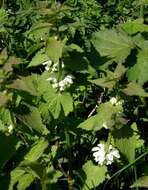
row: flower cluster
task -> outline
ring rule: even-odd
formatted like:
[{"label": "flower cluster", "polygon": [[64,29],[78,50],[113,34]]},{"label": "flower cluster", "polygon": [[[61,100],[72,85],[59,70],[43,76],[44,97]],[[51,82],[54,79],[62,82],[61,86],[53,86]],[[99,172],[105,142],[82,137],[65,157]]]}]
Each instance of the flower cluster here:
[{"label": "flower cluster", "polygon": [[[52,61],[50,60],[47,61],[42,64],[45,65],[45,70],[47,71],[51,70],[51,73],[59,71],[58,70],[58,68],[59,62],[57,62],[53,64],[52,65]],[[63,68],[65,67],[65,66],[63,62],[61,64],[62,69]]]},{"label": "flower cluster", "polygon": [[114,159],[120,158],[120,155],[118,150],[116,149],[111,145],[110,144],[107,151],[105,145],[106,144],[99,143],[101,144],[99,144],[95,147],[92,148],[94,158],[97,163],[102,166],[103,164],[110,165],[113,163]]},{"label": "flower cluster", "polygon": [[67,88],[70,87],[71,84],[73,84],[73,76],[71,75],[67,75],[64,79],[58,82],[56,78],[54,77],[49,77],[47,80],[51,83],[53,88],[60,89],[58,90],[63,91]]}]

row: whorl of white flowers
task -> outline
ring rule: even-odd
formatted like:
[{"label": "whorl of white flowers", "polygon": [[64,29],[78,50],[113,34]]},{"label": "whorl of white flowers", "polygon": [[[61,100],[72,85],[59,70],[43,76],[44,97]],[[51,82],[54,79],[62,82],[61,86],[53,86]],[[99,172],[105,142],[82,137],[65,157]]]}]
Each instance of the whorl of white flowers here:
[{"label": "whorl of white flowers", "polygon": [[60,89],[58,90],[63,91],[67,88],[70,87],[71,84],[73,84],[73,76],[71,75],[67,75],[64,79],[58,82],[56,78],[54,77],[49,77],[47,80],[51,83],[53,88]]},{"label": "whorl of white flowers", "polygon": [[107,151],[105,145],[106,144],[101,143],[99,144],[95,147],[92,148],[94,159],[98,164],[98,165],[102,165],[101,166],[105,164],[106,165],[111,165],[114,161],[115,159],[119,159],[120,157],[119,151],[111,145],[110,144]]},{"label": "whorl of white flowers", "polygon": [[[51,73],[59,71],[58,70],[58,68],[59,62],[57,62],[53,64],[52,65],[52,61],[50,60],[47,61],[41,64],[45,65],[45,70],[47,71],[51,70]],[[64,68],[65,66],[63,62],[61,62],[61,67]]]}]

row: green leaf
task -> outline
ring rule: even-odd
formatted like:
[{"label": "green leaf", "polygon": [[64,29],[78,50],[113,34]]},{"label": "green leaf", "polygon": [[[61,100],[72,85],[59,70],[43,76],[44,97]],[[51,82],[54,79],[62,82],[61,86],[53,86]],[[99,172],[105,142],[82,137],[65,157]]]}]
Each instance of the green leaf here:
[{"label": "green leaf", "polygon": [[63,49],[65,44],[65,41],[60,41],[56,39],[53,37],[52,37],[48,39],[47,47],[46,48],[46,52],[48,56],[54,63],[59,61],[59,58],[63,57],[62,56]]},{"label": "green leaf", "polygon": [[46,23],[38,23],[37,21],[37,24],[33,25],[30,30],[26,32],[27,37],[31,38],[32,39],[38,40],[42,40],[47,38],[49,34],[49,29],[51,25],[52,24]]},{"label": "green leaf", "polygon": [[17,168],[11,171],[11,175],[10,182],[8,190],[13,190],[14,188],[13,187],[23,175],[25,172],[24,170]]},{"label": "green leaf", "polygon": [[[0,132],[0,149],[1,153],[0,158],[0,168],[3,168],[4,166],[11,157],[16,153],[17,149],[19,146],[19,142],[20,142],[18,138],[17,137],[13,135],[7,136],[4,134]],[[0,124],[1,126],[1,122]]]},{"label": "green leaf", "polygon": [[64,111],[65,116],[66,116],[71,112],[73,111],[73,100],[71,95],[69,94],[71,93],[65,92],[61,94],[60,99],[61,104]]},{"label": "green leaf", "polygon": [[8,57],[7,49],[5,47],[0,53],[0,65],[3,65],[7,59]]},{"label": "green leaf", "polygon": [[137,19],[133,21],[129,21],[121,25],[122,28],[128,33],[132,35],[137,33],[140,32],[148,32],[148,26],[144,24],[143,25],[144,19],[140,18],[138,19]]},{"label": "green leaf", "polygon": [[27,160],[31,162],[37,161],[42,155],[45,150],[48,146],[48,141],[47,141],[44,139],[40,139],[40,140],[36,142],[30,150],[25,156],[25,160]]},{"label": "green leaf", "polygon": [[41,65],[43,63],[49,60],[49,59],[45,52],[45,48],[42,49],[36,53],[34,57],[32,59],[28,66],[29,67]]},{"label": "green leaf", "polygon": [[134,162],[135,158],[135,150],[143,145],[144,141],[140,139],[140,136],[138,135],[138,131],[137,127],[135,123],[133,123],[131,127],[127,126],[124,126],[119,129],[114,130],[112,134],[113,134],[114,142],[116,146],[122,154],[126,157],[129,162],[130,163]]},{"label": "green leaf", "polygon": [[32,80],[32,76],[29,76],[25,77],[20,77],[20,78],[13,81],[12,84],[6,86],[10,89],[14,89],[21,92],[26,92],[34,96],[37,96],[37,93],[34,85]]},{"label": "green leaf", "polygon": [[46,127],[42,122],[41,116],[37,108],[33,106],[23,104],[21,105],[20,106],[17,111],[16,116],[20,121],[30,128],[34,129],[36,131],[41,134],[47,134],[48,132],[48,131]]},{"label": "green leaf", "polygon": [[141,85],[142,85],[146,82],[148,81],[148,63],[147,65],[148,61],[148,48],[147,48],[140,50],[137,56],[137,63],[132,67],[129,70],[127,74],[128,78],[129,81],[136,82]]},{"label": "green leaf", "polygon": [[66,92],[62,93],[63,94],[59,93],[51,94],[54,96],[50,96],[48,102],[48,106],[49,104],[48,108],[49,110],[52,114],[55,119],[57,119],[59,116],[62,110],[64,111],[65,116],[66,116],[71,112],[73,111],[73,100],[71,96],[68,92]]},{"label": "green leaf", "polygon": [[34,178],[31,174],[27,173],[23,175],[22,175],[20,179],[19,177],[17,188],[17,190],[26,190],[26,188],[28,188],[34,180]]},{"label": "green leaf", "polygon": [[121,78],[124,74],[126,70],[124,66],[122,64],[118,64],[114,72],[108,71],[107,72],[107,76],[102,78],[100,78],[93,80],[91,80],[89,81],[95,84],[104,88],[109,88],[107,89],[112,90],[115,85]]},{"label": "green leaf", "polygon": [[81,173],[80,171],[81,178],[83,181],[83,185],[82,190],[88,190],[88,186],[90,189],[95,187],[101,184],[105,180],[106,176],[107,170],[106,166],[101,166],[95,165],[91,162],[93,161],[90,161],[86,162],[83,166]]},{"label": "green leaf", "polygon": [[122,32],[118,32],[115,30],[103,30],[105,31],[100,31],[93,34],[92,39],[92,43],[96,49],[100,54],[101,56],[105,56],[114,61],[118,63],[123,63],[134,47],[134,45],[132,41],[131,37],[130,37],[126,34]]},{"label": "green leaf", "polygon": [[136,180],[132,186],[129,187],[133,188],[138,187],[148,188],[148,176],[144,176],[140,177],[137,181]]},{"label": "green leaf", "polygon": [[130,96],[135,96],[148,97],[148,93],[146,92],[145,91],[140,85],[133,83],[129,83],[126,88],[121,91],[124,92],[126,94]]},{"label": "green leaf", "polygon": [[107,128],[111,128],[113,126],[114,122],[114,119],[113,121],[112,116],[118,112],[119,110],[109,102],[105,103],[104,103],[100,105],[97,111],[97,114],[93,116],[92,116],[80,124],[78,127],[83,129],[86,130],[92,130],[96,131],[101,129],[102,128],[104,123],[109,127]]}]

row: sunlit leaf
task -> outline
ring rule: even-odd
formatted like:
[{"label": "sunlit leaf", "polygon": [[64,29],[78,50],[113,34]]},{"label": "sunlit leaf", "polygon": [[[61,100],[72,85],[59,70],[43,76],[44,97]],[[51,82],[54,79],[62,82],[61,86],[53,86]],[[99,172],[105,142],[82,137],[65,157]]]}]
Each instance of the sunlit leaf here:
[{"label": "sunlit leaf", "polygon": [[114,61],[118,63],[120,63],[124,62],[128,55],[130,54],[131,50],[134,46],[133,42],[132,41],[131,36],[130,38],[127,34],[120,32],[118,32],[114,30],[103,30],[105,31],[100,31],[93,34],[92,38],[92,42],[97,51],[99,52],[101,56],[105,56]]}]

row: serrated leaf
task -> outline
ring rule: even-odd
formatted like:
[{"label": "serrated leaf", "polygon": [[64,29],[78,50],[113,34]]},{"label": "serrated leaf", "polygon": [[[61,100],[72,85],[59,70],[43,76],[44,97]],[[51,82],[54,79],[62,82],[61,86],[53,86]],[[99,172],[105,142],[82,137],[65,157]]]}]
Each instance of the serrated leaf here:
[{"label": "serrated leaf", "polygon": [[129,83],[126,88],[122,90],[122,92],[130,96],[135,96],[148,97],[148,93],[146,92],[145,91],[141,86],[135,83]]},{"label": "serrated leaf", "polygon": [[83,129],[86,130],[92,130],[96,131],[101,129],[102,128],[104,123],[110,128],[111,128],[114,123],[113,119],[112,121],[112,117],[115,113],[116,115],[117,109],[109,102],[105,103],[104,103],[100,105],[98,109],[97,114],[89,118],[80,124],[78,127]]},{"label": "serrated leaf", "polygon": [[28,66],[29,67],[37,66],[40,65],[45,62],[49,60],[49,57],[46,55],[45,50],[44,48],[42,49],[35,54],[35,55],[32,59]]},{"label": "serrated leaf", "polygon": [[13,67],[16,65],[19,65],[21,63],[21,59],[17,58],[13,56],[10,56],[9,58],[4,65],[3,70],[7,73],[13,71]]},{"label": "serrated leaf", "polygon": [[34,96],[37,96],[37,93],[32,80],[32,76],[27,76],[29,77],[20,77],[20,78],[13,81],[12,84],[6,86],[10,89],[14,89],[21,92],[26,92]]},{"label": "serrated leaf", "polygon": [[62,93],[63,94],[59,93],[54,94],[54,98],[53,96],[51,100],[51,96],[49,99],[49,105],[48,107],[50,112],[51,112],[55,119],[58,118],[62,110],[64,111],[65,116],[66,116],[71,112],[73,111],[73,100],[70,94],[66,92]]},{"label": "serrated leaf", "polygon": [[92,83],[102,87],[104,88],[108,88],[109,90],[113,90],[112,89],[114,86],[116,82],[115,80],[110,80],[105,77],[106,78],[101,78],[92,80],[89,82],[93,82]]},{"label": "serrated leaf", "polygon": [[91,80],[89,81],[95,84],[104,88],[109,88],[107,89],[112,90],[115,85],[121,78],[124,74],[126,70],[124,66],[122,64],[118,64],[114,72],[107,72],[107,76],[102,78]]},{"label": "serrated leaf", "polygon": [[23,104],[22,106],[21,104],[17,111],[16,116],[21,122],[30,128],[34,129],[36,131],[41,134],[47,134],[48,132],[47,128],[46,127],[42,122],[41,116],[37,108],[33,106]]},{"label": "serrated leaf", "polygon": [[81,177],[83,180],[83,185],[82,190],[87,190],[89,186],[90,189],[95,187],[101,184],[105,180],[107,171],[107,167],[105,166],[101,166],[95,165],[91,162],[93,161],[87,161],[83,166],[82,171],[80,173]]},{"label": "serrated leaf", "polygon": [[0,107],[4,106],[8,103],[9,99],[8,95],[1,92],[0,93]]},{"label": "serrated leaf", "polygon": [[4,48],[0,53],[0,65],[3,65],[7,59],[8,57],[7,48]]},{"label": "serrated leaf", "polygon": [[130,186],[131,188],[140,187],[148,188],[148,176],[142,176],[144,177],[140,177],[137,181],[134,182],[132,186]]},{"label": "serrated leaf", "polygon": [[132,35],[137,33],[138,32],[147,32],[148,30],[148,26],[142,23],[145,21],[141,18],[140,18],[138,19],[137,19],[133,21],[129,21],[123,24],[122,25],[121,27],[128,33]]},{"label": "serrated leaf", "polygon": [[28,188],[34,180],[34,178],[31,174],[27,173],[23,175],[22,175],[18,182],[17,189],[18,190],[26,190],[26,188]]},{"label": "serrated leaf", "polygon": [[60,101],[63,109],[64,111],[65,116],[66,116],[71,112],[73,111],[73,101],[72,97],[69,93],[65,92],[63,93],[62,94],[60,98]]},{"label": "serrated leaf", "polygon": [[42,155],[45,150],[48,146],[48,141],[47,141],[44,139],[40,139],[40,140],[36,142],[30,150],[25,156],[25,160],[27,160],[31,162],[37,161]]},{"label": "serrated leaf", "polygon": [[114,142],[116,146],[119,150],[127,159],[129,163],[132,163],[135,159],[135,152],[136,148],[138,148],[142,146],[144,141],[140,139],[140,136],[138,134],[138,130],[136,124],[134,123],[131,127],[127,126],[124,126],[119,129],[114,130],[112,134],[113,134]]},{"label": "serrated leaf", "polygon": [[35,25],[33,25],[29,31],[28,30],[26,34],[29,38],[33,39],[38,40],[44,39],[48,37],[49,29],[51,25],[52,24],[46,23],[38,23]]},{"label": "serrated leaf", "polygon": [[147,65],[148,61],[148,48],[144,48],[146,49],[142,49],[141,52],[140,50],[137,56],[137,63],[132,67],[129,70],[127,74],[128,78],[129,81],[136,82],[141,85],[142,85],[146,82],[148,81],[148,63]]},{"label": "serrated leaf", "polygon": [[48,39],[48,42],[46,48],[46,52],[49,58],[55,63],[59,61],[59,58],[63,57],[62,56],[63,49],[65,44],[65,41],[60,41],[56,39],[53,37],[52,37]]},{"label": "serrated leaf", "polygon": [[131,50],[134,46],[133,42],[132,41],[131,37],[130,37],[124,33],[118,32],[115,30],[103,30],[105,31],[100,31],[93,34],[92,38],[92,42],[97,51],[99,52],[101,56],[105,56],[114,61],[118,63],[123,63],[129,54],[130,54]]}]

